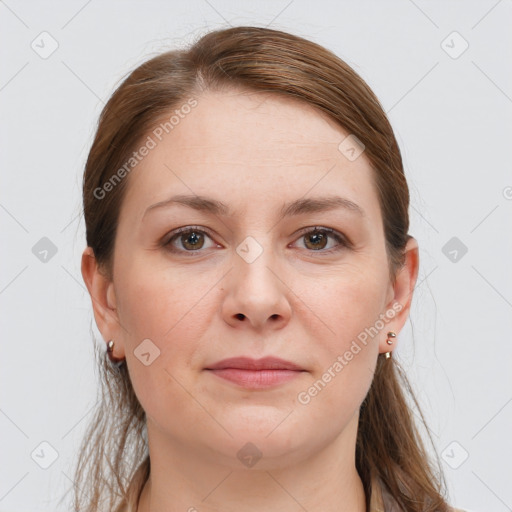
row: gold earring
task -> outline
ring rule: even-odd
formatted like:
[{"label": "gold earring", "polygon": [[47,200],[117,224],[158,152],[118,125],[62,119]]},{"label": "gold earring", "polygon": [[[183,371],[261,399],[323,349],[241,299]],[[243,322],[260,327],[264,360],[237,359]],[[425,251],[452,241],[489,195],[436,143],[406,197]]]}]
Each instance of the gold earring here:
[{"label": "gold earring", "polygon": [[118,367],[122,365],[125,361],[124,358],[118,358],[114,356],[114,344],[115,344],[113,340],[110,340],[107,344],[107,355],[110,361],[113,365]]},{"label": "gold earring", "polygon": [[[388,345],[392,345],[393,343],[394,338],[396,338],[396,333],[392,331],[391,331],[387,333],[387,339],[386,341]],[[389,351],[385,353],[385,357],[386,359],[390,359],[391,357],[391,351]]]}]

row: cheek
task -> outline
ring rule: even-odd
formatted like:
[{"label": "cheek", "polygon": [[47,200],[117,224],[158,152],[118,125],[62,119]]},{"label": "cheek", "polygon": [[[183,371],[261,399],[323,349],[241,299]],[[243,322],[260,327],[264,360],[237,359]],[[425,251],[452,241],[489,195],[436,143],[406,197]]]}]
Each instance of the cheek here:
[{"label": "cheek", "polygon": [[[350,408],[362,401],[371,384],[379,347],[379,340],[385,333],[385,323],[381,320],[385,305],[385,294],[388,276],[376,266],[373,270],[369,264],[364,272],[355,268],[332,277],[314,294],[310,293],[307,299],[308,307],[317,314],[323,323],[314,320],[315,325],[323,325],[321,333],[310,330],[309,337],[315,340],[314,371],[312,382],[314,389],[304,390],[309,397],[315,397],[316,407],[329,403]],[[323,397],[316,401],[316,395]]]},{"label": "cheek", "polygon": [[120,268],[119,277],[119,285],[115,288],[119,298],[119,313],[123,320],[130,339],[134,342],[146,338],[154,339],[158,343],[169,345],[169,341],[181,340],[183,336],[190,339],[197,335],[202,326],[201,319],[205,317],[204,310],[208,300],[206,296],[218,279],[214,276],[200,274],[192,276],[188,273],[153,266],[141,261],[126,268]]},{"label": "cheek", "polygon": [[[341,350],[353,339],[374,325],[385,308],[387,285],[387,273],[377,266],[366,265],[362,267],[347,267],[342,270],[327,277],[323,282],[323,286],[316,287],[316,293],[305,294],[307,288],[303,288],[302,297],[306,297],[307,304],[313,312],[318,312],[318,316],[324,323],[325,344],[332,350]],[[312,281],[310,289],[315,289]]]},{"label": "cheek", "polygon": [[208,305],[207,294],[215,280],[199,278],[191,280],[172,272],[163,272],[151,267],[138,268],[133,264],[130,268],[119,267],[118,282],[116,293],[118,297],[118,312],[122,325],[120,332],[123,338],[126,356],[134,388],[141,403],[148,412],[155,409],[165,400],[171,406],[178,403],[183,392],[178,383],[185,382],[193,367],[194,359],[200,341],[206,338],[210,324],[206,309]]}]

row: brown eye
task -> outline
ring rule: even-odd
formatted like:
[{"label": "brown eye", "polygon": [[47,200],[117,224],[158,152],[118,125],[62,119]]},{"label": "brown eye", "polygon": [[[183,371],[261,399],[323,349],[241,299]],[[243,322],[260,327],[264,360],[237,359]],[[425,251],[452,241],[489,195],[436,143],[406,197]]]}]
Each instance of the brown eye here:
[{"label": "brown eye", "polygon": [[189,227],[181,228],[173,232],[166,242],[165,241],[162,245],[172,252],[179,253],[188,253],[203,252],[199,251],[204,248],[211,248],[216,244],[212,244],[208,247],[205,244],[211,237],[204,231],[195,227]]},{"label": "brown eye", "polygon": [[[342,235],[336,231],[330,228],[315,227],[314,229],[309,228],[302,231],[302,234],[299,240],[304,240],[304,245],[307,250],[323,253],[331,253],[342,249],[351,247],[350,242]],[[338,243],[330,247],[326,248],[328,245],[331,239]]]},{"label": "brown eye", "polygon": [[324,233],[319,231],[314,231],[309,234],[305,235],[304,238],[306,242],[305,244],[309,249],[316,250],[324,249],[327,244],[328,240],[328,236]]},{"label": "brown eye", "polygon": [[203,248],[202,247],[204,244],[204,238],[202,233],[194,231],[185,234],[181,234],[180,240],[183,246],[187,249],[191,249],[191,250]]}]

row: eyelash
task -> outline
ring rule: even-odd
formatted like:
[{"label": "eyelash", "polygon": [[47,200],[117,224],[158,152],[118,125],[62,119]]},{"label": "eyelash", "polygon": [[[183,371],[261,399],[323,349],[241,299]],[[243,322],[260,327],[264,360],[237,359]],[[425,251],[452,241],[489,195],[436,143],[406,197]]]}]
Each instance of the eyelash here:
[{"label": "eyelash", "polygon": [[[309,253],[332,254],[341,250],[351,248],[352,246],[351,242],[338,232],[330,228],[318,226],[303,228],[300,232],[297,240],[309,234],[316,233],[324,234],[334,239],[339,245],[333,248],[325,250],[321,249],[315,251],[306,249]],[[195,253],[199,253],[203,251],[199,250],[187,250],[177,249],[171,245],[181,235],[191,233],[205,234],[212,239],[212,235],[204,228],[197,226],[187,226],[173,231],[170,233],[170,237],[162,243],[162,246],[175,253],[185,253],[191,256]]]}]

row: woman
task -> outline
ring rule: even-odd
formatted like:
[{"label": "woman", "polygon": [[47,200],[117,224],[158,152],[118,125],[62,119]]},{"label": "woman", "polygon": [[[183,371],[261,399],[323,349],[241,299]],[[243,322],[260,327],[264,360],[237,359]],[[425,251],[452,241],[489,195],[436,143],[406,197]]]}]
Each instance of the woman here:
[{"label": "woman", "polygon": [[83,195],[88,248],[82,256],[82,274],[92,299],[95,321],[107,345],[108,358],[99,359],[104,389],[99,407],[85,439],[77,467],[75,510],[162,511],[272,510],[373,511],[447,511],[442,473],[429,461],[403,393],[411,391],[392,355],[408,315],[418,272],[418,244],[408,233],[408,190],[399,149],[387,117],[367,84],[342,60],[316,44],[284,32],[254,27],[238,27],[208,33],[189,49],[164,53],[140,65],[118,88],[103,110],[85,169]]}]

